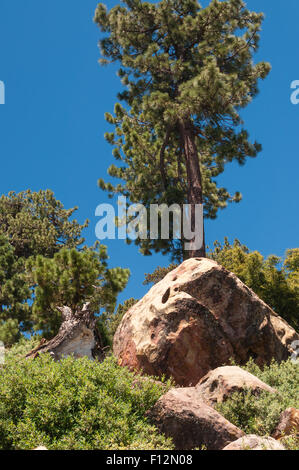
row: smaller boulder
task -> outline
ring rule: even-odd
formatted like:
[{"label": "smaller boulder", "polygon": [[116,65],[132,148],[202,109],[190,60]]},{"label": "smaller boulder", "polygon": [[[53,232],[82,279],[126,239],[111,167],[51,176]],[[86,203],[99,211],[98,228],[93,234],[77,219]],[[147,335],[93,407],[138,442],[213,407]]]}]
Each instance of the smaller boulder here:
[{"label": "smaller boulder", "polygon": [[283,412],[280,417],[279,423],[273,434],[273,439],[280,439],[286,436],[292,435],[294,434],[299,436],[299,410],[294,408],[290,407]]},{"label": "smaller boulder", "polygon": [[270,393],[276,393],[275,389],[274,389],[253,375],[237,366],[227,366],[223,367],[220,367],[211,371],[199,381],[196,387],[198,393],[201,399],[211,406],[213,406],[226,400],[235,392],[241,392],[246,389],[251,390],[252,394],[258,396],[262,391],[266,391]]},{"label": "smaller boulder", "polygon": [[172,389],[160,398],[151,410],[147,413],[151,422],[156,425],[160,432],[164,433],[168,437],[172,437],[176,450],[189,450],[204,447],[209,450],[220,450],[226,445],[244,435],[242,431],[225,419],[222,415],[199,399],[195,387]]},{"label": "smaller boulder", "polygon": [[263,437],[255,435],[248,435],[241,438],[236,441],[229,444],[222,450],[228,450],[232,451],[237,450],[237,451],[246,450],[286,450],[284,446],[271,437]]},{"label": "smaller boulder", "polygon": [[44,446],[39,446],[36,448],[32,450],[38,451],[42,451],[49,450]]}]

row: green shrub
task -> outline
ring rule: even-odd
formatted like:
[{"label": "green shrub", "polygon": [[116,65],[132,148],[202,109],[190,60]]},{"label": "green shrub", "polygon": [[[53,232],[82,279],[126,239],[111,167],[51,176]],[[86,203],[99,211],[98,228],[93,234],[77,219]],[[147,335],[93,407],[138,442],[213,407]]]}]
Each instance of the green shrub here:
[{"label": "green shrub", "polygon": [[59,362],[54,362],[49,355],[45,354],[34,360],[26,360],[23,356],[26,350],[31,348],[33,343],[23,342],[10,350],[6,355],[5,365],[0,367],[0,449],[31,449],[39,445],[44,445],[50,449],[172,449],[171,441],[160,435],[154,427],[150,425],[144,414],[170,386],[169,382],[163,385],[150,380],[140,380],[136,386],[136,377],[125,368],[119,367],[115,359],[111,356],[102,363],[92,362],[86,358],[76,359],[69,357]]},{"label": "green shrub", "polygon": [[[276,389],[277,394],[271,394],[267,392],[263,392],[258,398],[252,395],[249,390],[241,393],[234,393],[231,398],[217,406],[217,410],[222,414],[230,421],[248,434],[267,435],[271,435],[278,423],[280,415],[286,408],[291,407],[299,408],[299,365],[289,360],[279,364],[275,362],[261,370],[253,361],[248,362],[243,368],[256,376],[269,385]],[[299,449],[299,441],[293,438],[286,440],[286,445],[290,447]]]}]

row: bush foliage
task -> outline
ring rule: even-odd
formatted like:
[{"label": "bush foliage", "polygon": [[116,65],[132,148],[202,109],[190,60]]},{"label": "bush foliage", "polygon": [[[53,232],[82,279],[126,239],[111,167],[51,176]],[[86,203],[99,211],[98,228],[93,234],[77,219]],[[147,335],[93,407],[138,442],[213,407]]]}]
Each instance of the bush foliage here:
[{"label": "bush foliage", "polygon": [[172,449],[171,441],[158,433],[155,428],[148,423],[145,413],[168,388],[170,383],[160,384],[150,380],[141,380],[136,383],[136,377],[126,369],[118,366],[115,359],[111,356],[102,363],[93,362],[86,358],[76,359],[69,357],[59,362],[55,362],[46,354],[34,360],[24,360],[25,351],[33,346],[32,341],[22,341],[6,354],[5,366],[0,366],[0,449],[31,449],[43,444],[49,449],[87,450],[92,449],[114,450],[119,449]]},{"label": "bush foliage", "polygon": [[[234,394],[225,402],[217,405],[218,411],[226,417],[231,422],[241,429],[247,434],[256,434],[262,436],[271,435],[275,429],[279,421],[280,414],[290,407],[299,408],[299,364],[290,360],[280,363],[274,362],[269,366],[265,366],[262,371],[252,360],[242,367],[272,387],[276,389],[277,393],[273,394],[266,392],[262,392],[259,398],[253,396],[250,390]],[[299,441],[294,438],[286,439],[286,445],[299,450]]]}]

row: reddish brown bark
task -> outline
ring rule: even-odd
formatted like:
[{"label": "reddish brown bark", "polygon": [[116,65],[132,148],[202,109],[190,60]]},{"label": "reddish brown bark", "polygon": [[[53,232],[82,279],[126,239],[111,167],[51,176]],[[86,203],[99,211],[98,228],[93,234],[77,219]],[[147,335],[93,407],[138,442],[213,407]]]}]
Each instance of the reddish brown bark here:
[{"label": "reddish brown bark", "polygon": [[[183,142],[186,165],[188,186],[188,203],[191,207],[191,229],[194,233],[195,227],[195,206],[199,204],[203,204],[203,199],[202,180],[197,148],[195,140],[195,136],[192,123],[191,121],[186,120],[180,122],[180,130],[182,142]],[[201,248],[192,248],[185,254],[187,258],[200,257],[206,257],[205,243],[204,236],[203,237],[203,244]],[[192,240],[190,244],[194,244],[194,240]],[[204,226],[203,228],[203,233],[204,235]]]}]

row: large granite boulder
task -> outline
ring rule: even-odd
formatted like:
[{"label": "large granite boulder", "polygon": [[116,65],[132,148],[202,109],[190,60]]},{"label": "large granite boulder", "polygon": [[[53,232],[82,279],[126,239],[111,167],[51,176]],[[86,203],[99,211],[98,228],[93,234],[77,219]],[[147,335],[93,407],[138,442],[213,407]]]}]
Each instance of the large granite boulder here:
[{"label": "large granite boulder", "polygon": [[280,443],[274,439],[270,437],[263,437],[255,435],[248,435],[241,438],[236,441],[229,444],[222,450],[236,451],[249,450],[260,451],[264,450],[269,451],[269,450],[284,451],[286,450],[284,446]]},{"label": "large granite boulder", "polygon": [[188,450],[205,447],[208,450],[221,450],[225,446],[243,436],[243,432],[227,420],[213,408],[207,405],[198,398],[198,393],[194,387],[172,389],[160,398],[148,413],[149,420],[163,433],[168,437],[172,437],[176,450]]},{"label": "large granite boulder", "polygon": [[232,357],[239,364],[245,364],[251,356],[259,366],[270,362],[273,358],[278,361],[285,360],[292,351],[291,345],[299,336],[291,327],[233,274],[212,260],[201,258],[192,258],[184,262],[178,267],[166,275],[164,279],[151,288],[147,294],[125,314],[114,338],[114,352],[118,359],[120,365],[158,376],[164,375],[173,377],[177,384],[188,386],[197,384],[199,380],[211,370],[228,363]]},{"label": "large granite boulder", "polygon": [[209,405],[213,406],[226,400],[234,393],[249,390],[253,395],[258,396],[263,391],[270,393],[276,393],[275,389],[274,389],[253,375],[237,366],[224,366],[211,371],[204,377],[200,381],[196,387],[199,397]]}]

